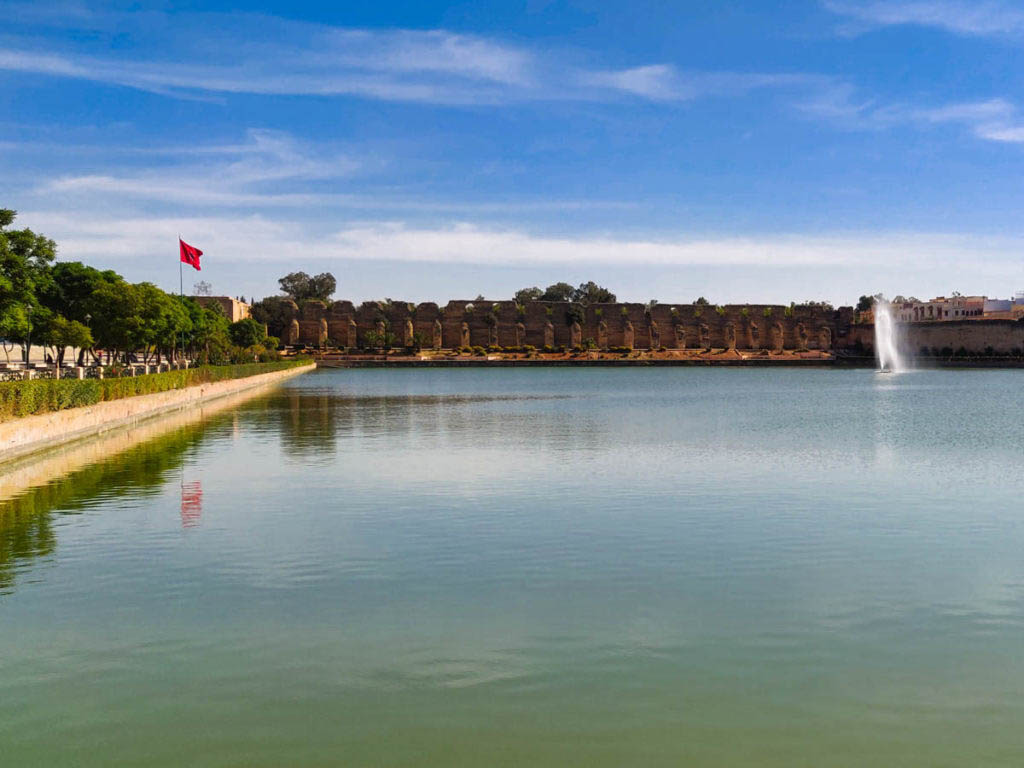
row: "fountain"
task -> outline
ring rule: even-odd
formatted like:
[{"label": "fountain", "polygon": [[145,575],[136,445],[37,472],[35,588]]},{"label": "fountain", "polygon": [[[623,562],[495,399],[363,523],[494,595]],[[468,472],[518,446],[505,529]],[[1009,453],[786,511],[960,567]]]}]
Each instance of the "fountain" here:
[{"label": "fountain", "polygon": [[893,317],[891,303],[880,299],[874,305],[875,348],[880,372],[899,372],[907,369],[907,365],[899,350],[897,325]]}]

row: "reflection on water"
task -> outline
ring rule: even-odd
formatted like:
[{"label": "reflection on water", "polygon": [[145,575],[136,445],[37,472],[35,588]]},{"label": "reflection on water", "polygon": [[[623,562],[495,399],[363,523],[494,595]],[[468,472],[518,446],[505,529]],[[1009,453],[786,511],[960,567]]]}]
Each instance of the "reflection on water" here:
[{"label": "reflection on water", "polygon": [[1019,520],[1021,435],[1008,424],[1024,403],[1016,372],[923,372],[896,378],[855,371],[551,370],[519,371],[338,371],[309,374],[211,419],[158,437],[6,502],[0,521],[0,740],[13,764],[278,765],[687,765],[1018,765],[1024,760],[1021,633],[1024,628],[1024,531]]},{"label": "reflection on water", "polygon": [[197,480],[187,483],[183,483],[181,487],[181,519],[183,528],[191,528],[199,525],[202,514],[202,486],[201,481]]},{"label": "reflection on water", "polygon": [[181,467],[187,450],[202,434],[202,426],[193,426],[161,436],[125,451],[106,461],[94,464],[31,489],[11,499],[0,500],[0,591],[13,587],[17,562],[52,554],[56,545],[52,525],[52,514],[71,515],[123,496],[141,497],[153,493],[165,483],[172,471]]}]

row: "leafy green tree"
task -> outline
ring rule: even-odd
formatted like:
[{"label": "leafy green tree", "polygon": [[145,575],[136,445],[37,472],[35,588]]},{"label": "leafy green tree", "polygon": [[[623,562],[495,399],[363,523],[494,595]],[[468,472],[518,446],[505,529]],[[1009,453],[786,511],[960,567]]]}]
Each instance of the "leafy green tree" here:
[{"label": "leafy green tree", "polygon": [[280,288],[283,293],[298,303],[311,299],[317,299],[327,302],[336,290],[336,281],[333,275],[327,272],[312,276],[304,272],[293,272],[279,279]]},{"label": "leafy green tree", "polygon": [[137,347],[141,332],[142,319],[139,294],[134,286],[124,281],[102,284],[94,295],[91,303],[92,311],[91,329],[97,345],[108,352],[113,359]]},{"label": "leafy green tree", "polygon": [[572,302],[588,305],[596,303],[612,303],[616,302],[616,296],[607,289],[591,281],[585,283],[581,283],[572,293],[570,298]]},{"label": "leafy green tree", "polygon": [[233,344],[239,347],[246,348],[256,346],[266,339],[266,334],[264,330],[264,326],[253,318],[245,318],[230,325],[228,329],[229,336]]},{"label": "leafy green tree", "polygon": [[571,301],[576,289],[571,284],[560,282],[555,284],[548,286],[541,296],[539,300],[557,302]]},{"label": "leafy green tree", "polygon": [[94,342],[89,328],[77,321],[68,319],[62,315],[54,313],[50,313],[38,328],[36,338],[42,343],[52,348],[54,358],[59,366],[63,364],[67,348],[78,349],[86,349],[91,348]]},{"label": "leafy green tree", "polygon": [[529,302],[539,300],[545,293],[538,287],[534,286],[534,287],[525,288],[521,289],[515,293],[515,302],[520,305],[524,305]]},{"label": "leafy green tree", "polygon": [[0,209],[0,328],[4,329],[4,336],[21,343],[26,361],[28,354],[27,344],[32,324],[28,311],[38,308],[37,293],[47,288],[50,279],[49,266],[55,257],[56,247],[53,241],[28,229],[16,230],[8,229],[15,219],[16,212],[9,209]]}]

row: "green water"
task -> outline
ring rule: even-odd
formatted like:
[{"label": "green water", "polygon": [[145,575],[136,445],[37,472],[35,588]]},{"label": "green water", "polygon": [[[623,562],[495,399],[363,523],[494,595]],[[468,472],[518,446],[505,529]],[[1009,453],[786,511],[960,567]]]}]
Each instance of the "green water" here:
[{"label": "green water", "polygon": [[866,371],[670,369],[339,371],[313,373],[196,426],[179,429],[0,506],[0,766],[1019,766],[1024,764],[1024,434],[1024,376],[1014,371],[934,371],[885,376]]}]

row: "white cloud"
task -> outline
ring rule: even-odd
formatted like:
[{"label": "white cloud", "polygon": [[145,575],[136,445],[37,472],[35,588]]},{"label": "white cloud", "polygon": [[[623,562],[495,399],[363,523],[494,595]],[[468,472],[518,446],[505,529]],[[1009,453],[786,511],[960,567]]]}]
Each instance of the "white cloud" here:
[{"label": "white cloud", "polygon": [[486,266],[607,265],[621,267],[741,266],[766,269],[800,267],[825,269],[845,266],[893,268],[900,265],[1016,261],[1024,242],[1014,238],[986,238],[940,233],[842,233],[831,235],[777,235],[676,237],[633,239],[591,234],[556,236],[535,234],[518,229],[487,228],[464,222],[429,228],[384,221],[357,222],[317,231],[307,222],[253,216],[181,217],[110,217],[50,211],[23,211],[18,220],[57,239],[62,259],[150,260],[165,254],[179,231],[188,233],[210,256],[224,262],[338,262],[363,260]]},{"label": "white cloud", "polygon": [[1024,35],[1024,10],[1017,4],[979,0],[873,0],[869,2],[845,0],[825,0],[825,7],[838,14],[846,16],[870,27],[904,25],[937,27],[960,35],[1012,37]]},{"label": "white cloud", "polygon": [[[354,96],[384,100],[459,105],[492,105],[541,100],[579,100],[604,101],[636,96],[656,101],[676,101],[701,95],[763,87],[806,86],[804,78],[760,73],[683,73],[669,63],[657,62],[619,68],[570,63],[563,52],[516,45],[496,39],[441,30],[355,29],[325,26],[249,14],[164,14],[138,13],[54,16],[53,23],[71,26],[81,22],[91,31],[59,50],[38,44],[33,38],[8,35],[0,53],[0,70],[82,79],[188,98],[219,96],[228,94]],[[10,14],[14,29],[22,17],[39,22],[39,11]],[[116,49],[102,44],[120,30]]]},{"label": "white cloud", "polygon": [[853,130],[878,130],[899,125],[931,126],[948,124],[964,126],[978,139],[1003,143],[1024,143],[1024,118],[1015,104],[1002,98],[953,103],[936,106],[924,106],[901,103],[880,104],[876,100],[859,98],[855,89],[847,84],[817,93],[815,97],[799,104],[801,110],[816,117],[828,120],[842,127]]}]

